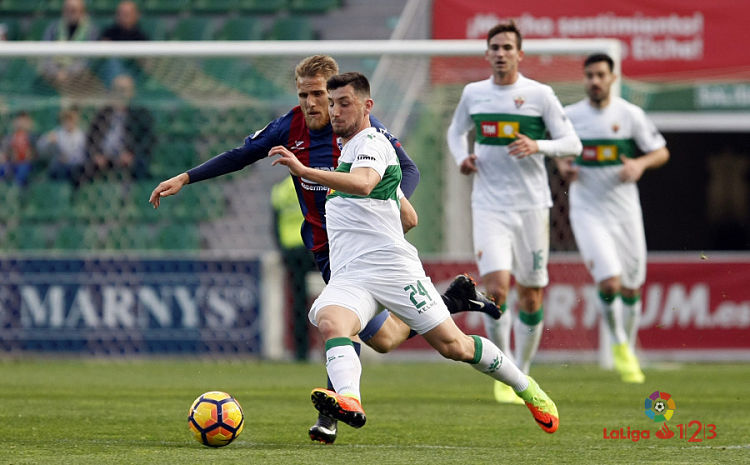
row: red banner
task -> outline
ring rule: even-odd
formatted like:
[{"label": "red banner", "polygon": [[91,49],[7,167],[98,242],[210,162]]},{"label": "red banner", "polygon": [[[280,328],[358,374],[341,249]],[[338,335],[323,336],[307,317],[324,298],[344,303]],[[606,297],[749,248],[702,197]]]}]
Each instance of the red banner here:
[{"label": "red banner", "polygon": [[[643,310],[639,334],[639,347],[644,351],[728,351],[743,350],[750,354],[750,261],[748,255],[729,257],[702,256],[696,253],[692,255],[649,257],[647,282],[643,289]],[[570,259],[555,257],[549,265],[550,283],[545,292],[545,331],[539,351],[595,351],[599,344],[599,324],[600,314],[598,293],[586,269],[577,257]],[[456,273],[469,272],[477,277],[476,264],[469,262],[425,261],[425,270],[439,288],[444,289]],[[483,334],[483,326],[477,314],[464,313],[455,316],[459,325],[465,332]],[[428,349],[422,338],[415,338],[402,346],[408,349]]]},{"label": "red banner", "polygon": [[515,19],[524,37],[536,39],[565,38],[618,38],[624,43],[623,74],[629,77],[664,79],[749,75],[750,55],[743,46],[746,41],[746,19],[750,17],[750,2],[739,2],[735,0],[683,0],[678,2],[671,0],[628,0],[591,2],[586,0],[570,0],[563,2],[548,0],[533,0],[515,3],[480,0],[434,0],[432,32],[434,39],[484,39],[488,30],[502,20]]}]

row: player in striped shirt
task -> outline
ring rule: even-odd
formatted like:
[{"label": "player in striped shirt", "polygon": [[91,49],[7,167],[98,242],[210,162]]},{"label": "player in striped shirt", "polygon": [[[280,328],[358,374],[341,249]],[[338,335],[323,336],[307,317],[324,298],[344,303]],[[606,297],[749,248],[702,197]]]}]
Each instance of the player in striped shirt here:
[{"label": "player in striped shirt", "polygon": [[615,367],[625,382],[642,383],[645,377],[633,352],[641,309],[640,294],[646,275],[646,243],[637,182],[646,170],[662,166],[670,159],[665,140],[640,108],[610,93],[611,87],[616,79],[613,60],[605,54],[593,54],[584,61],[584,70],[586,98],[564,108],[583,143],[583,150],[577,157],[557,160],[558,168],[564,178],[571,181],[569,199],[571,224],[579,250],[590,273],[597,284],[602,312],[611,334]]}]

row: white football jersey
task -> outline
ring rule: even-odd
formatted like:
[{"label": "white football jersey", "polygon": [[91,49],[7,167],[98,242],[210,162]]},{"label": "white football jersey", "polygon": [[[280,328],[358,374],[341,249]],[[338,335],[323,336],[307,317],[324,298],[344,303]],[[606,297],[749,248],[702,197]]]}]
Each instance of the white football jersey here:
[{"label": "white football jersey", "polygon": [[[330,250],[330,262],[332,275],[352,261],[371,251],[390,251],[419,260],[416,249],[405,239],[401,222],[399,198],[401,175],[399,160],[392,145],[384,135],[374,128],[370,127],[358,133],[344,145],[339,160],[337,171],[349,172],[356,168],[367,167],[376,170],[381,177],[380,181],[368,196],[359,196],[333,191],[328,195],[326,205],[326,224]],[[382,265],[389,265],[392,259]]]},{"label": "white football jersey", "polygon": [[621,156],[633,157],[637,155],[636,148],[645,153],[664,147],[667,143],[655,126],[646,116],[642,109],[618,97],[612,97],[608,107],[601,109],[595,108],[585,99],[564,108],[583,144],[583,150],[576,160],[579,170],[578,178],[570,185],[570,209],[586,209],[608,219],[616,221],[634,214],[640,214],[640,204],[637,183],[620,181],[619,174],[622,168]]},{"label": "white football jersey", "polygon": [[[472,128],[476,128],[476,138],[473,151],[477,156],[477,172],[473,178],[472,207],[476,209],[496,211],[549,208],[552,204],[544,158],[544,154],[555,155],[576,155],[581,148],[573,129],[551,87],[520,75],[513,85],[496,85],[491,78],[466,85],[448,131],[448,145],[458,164],[469,154],[465,134]],[[518,132],[538,141],[540,152],[519,160],[508,154],[508,145],[515,140]],[[553,144],[565,136],[571,136],[573,144]],[[547,131],[552,140],[547,140]]]}]

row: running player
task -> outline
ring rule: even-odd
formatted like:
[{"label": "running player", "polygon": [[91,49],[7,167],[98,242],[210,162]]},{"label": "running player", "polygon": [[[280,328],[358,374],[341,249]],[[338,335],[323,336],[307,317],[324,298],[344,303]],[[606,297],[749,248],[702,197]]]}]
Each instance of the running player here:
[{"label": "running player", "polygon": [[[519,300],[519,318],[515,325],[516,359],[518,366],[527,374],[540,342],[543,328],[543,290],[548,283],[549,209],[552,205],[544,156],[572,156],[580,152],[581,144],[552,89],[521,74],[518,69],[524,56],[521,34],[513,21],[494,26],[488,33],[485,56],[492,70],[491,78],[466,85],[447,133],[448,145],[462,174],[474,175],[472,195],[473,235],[475,255],[482,281],[489,295],[504,309],[510,288],[511,274],[515,277]],[[485,319],[487,334],[505,353],[509,354],[510,314],[498,321]],[[495,397],[498,402],[519,403],[518,397],[502,383],[495,383]],[[473,127],[476,131],[476,139],[473,149],[469,151],[466,135]]]},{"label": "running player", "polygon": [[624,382],[643,383],[645,378],[634,352],[634,348],[641,309],[641,289],[646,277],[646,243],[637,182],[646,170],[664,165],[670,159],[665,140],[653,124],[639,107],[611,94],[611,87],[617,78],[612,58],[604,54],[593,54],[584,61],[584,76],[587,98],[564,108],[583,143],[583,151],[578,157],[557,160],[558,168],[564,178],[570,180],[570,220],[578,248],[589,271],[598,286],[601,309],[611,335],[613,356],[615,367]]}]

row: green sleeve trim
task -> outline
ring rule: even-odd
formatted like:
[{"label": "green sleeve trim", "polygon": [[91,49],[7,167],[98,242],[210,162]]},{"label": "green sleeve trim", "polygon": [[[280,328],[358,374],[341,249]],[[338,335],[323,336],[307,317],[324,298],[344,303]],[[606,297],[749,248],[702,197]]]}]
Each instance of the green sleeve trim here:
[{"label": "green sleeve trim", "polygon": [[640,301],[641,297],[640,295],[637,295],[633,297],[628,297],[622,296],[623,303],[627,304],[628,305],[633,305]]},{"label": "green sleeve trim", "polygon": [[348,345],[353,346],[353,343],[351,339],[347,337],[337,337],[329,339],[325,343],[325,350],[327,351],[333,347],[344,346]]},{"label": "green sleeve trim", "polygon": [[[331,190],[327,197],[327,201],[334,197],[353,198],[359,199],[368,198],[383,200],[394,200],[399,204],[397,190],[402,178],[402,173],[399,165],[389,165],[386,169],[382,178],[368,196],[360,196],[337,191]],[[340,163],[335,171],[350,172],[352,163]]]},{"label": "green sleeve trim", "polygon": [[535,326],[539,324],[539,323],[543,321],[543,313],[544,315],[543,307],[540,307],[536,312],[528,313],[523,311],[519,311],[519,319],[524,323],[529,326]]},{"label": "green sleeve trim", "polygon": [[475,351],[474,353],[474,357],[470,363],[472,364],[476,364],[480,362],[483,349],[483,345],[480,337],[475,335],[470,336],[474,339],[474,347]]}]

